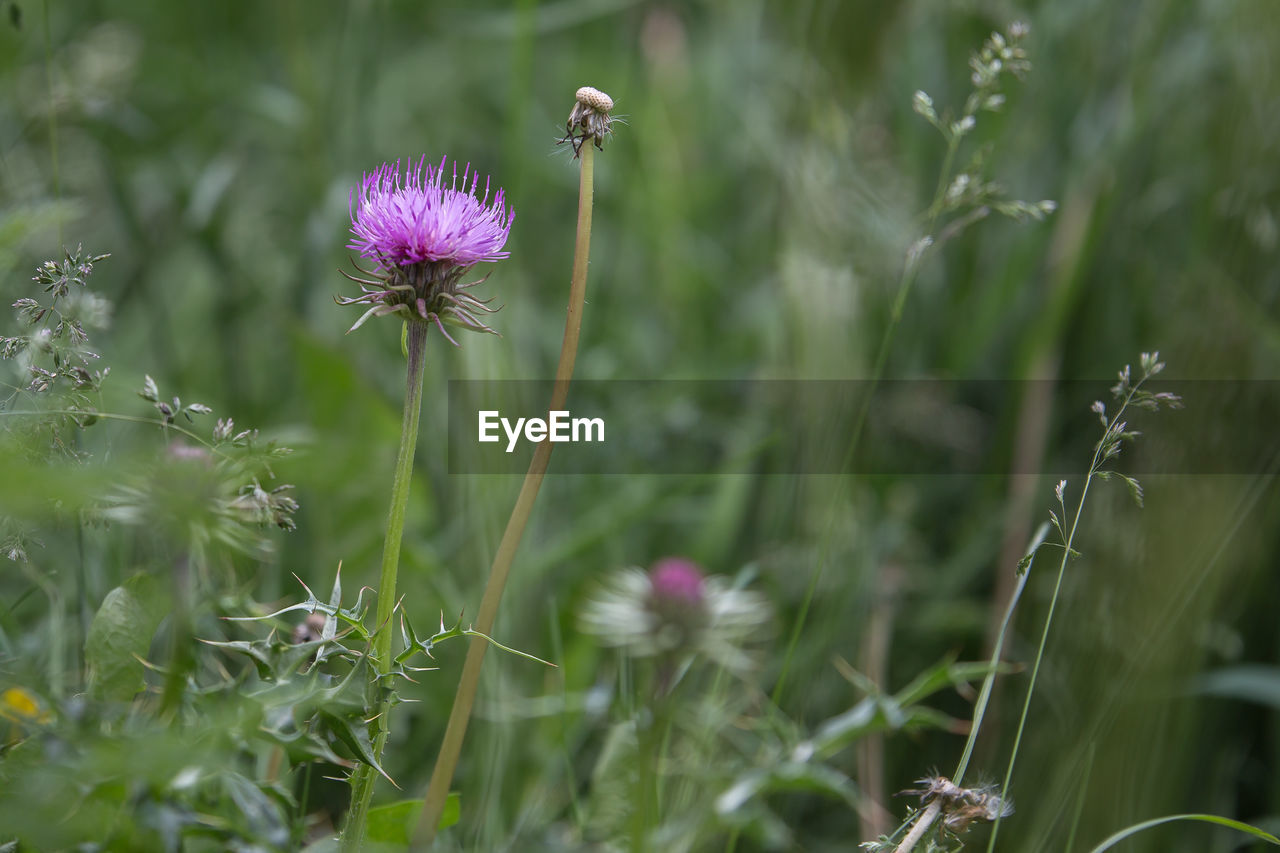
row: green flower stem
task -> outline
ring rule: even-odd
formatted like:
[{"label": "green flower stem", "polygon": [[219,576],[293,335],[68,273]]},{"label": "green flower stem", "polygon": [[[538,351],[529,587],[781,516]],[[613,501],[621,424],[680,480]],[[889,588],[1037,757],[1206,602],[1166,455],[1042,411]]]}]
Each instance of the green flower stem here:
[{"label": "green flower stem", "polygon": [[[401,437],[392,488],[392,496],[384,546],[377,600],[376,627],[373,656],[377,673],[383,677],[390,671],[392,638],[391,621],[396,602],[397,571],[418,432],[425,360],[424,355],[428,324],[424,321],[410,320],[407,332],[407,378]],[[344,851],[357,851],[362,848],[367,828],[367,817],[377,773],[370,766],[361,763],[354,772],[351,806],[342,836]],[[384,690],[372,725],[373,755],[380,762],[388,735],[389,691]]]},{"label": "green flower stem", "polygon": [[[472,637],[445,733],[414,835],[414,846],[425,850],[433,843],[456,767],[478,689],[480,671],[489,642],[482,637]],[[563,410],[575,364],[584,306],[592,217],[593,181],[593,148],[589,142],[581,147],[579,208],[574,260],[565,331],[549,410]],[[493,561],[474,627],[480,634],[490,635],[512,563],[547,469],[553,445],[545,439],[537,447]]]},{"label": "green flower stem", "polygon": [[636,726],[638,777],[638,793],[633,794],[634,802],[631,817],[631,853],[643,853],[652,849],[650,842],[653,829],[661,824],[662,783],[664,758],[671,737],[673,706],[673,699],[662,682],[668,680],[668,676],[659,675],[654,685],[655,698],[649,705],[649,720],[645,723],[642,715],[632,716]]}]

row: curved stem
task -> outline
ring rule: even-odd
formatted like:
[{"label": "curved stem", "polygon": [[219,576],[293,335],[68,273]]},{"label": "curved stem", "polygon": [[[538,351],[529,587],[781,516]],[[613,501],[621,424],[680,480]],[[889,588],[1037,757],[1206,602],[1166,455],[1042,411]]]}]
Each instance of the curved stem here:
[{"label": "curved stem", "polygon": [[[418,432],[425,359],[424,354],[428,325],[425,321],[410,321],[408,325],[406,390],[401,437],[392,487],[392,495],[383,553],[377,600],[376,627],[373,656],[378,675],[383,677],[390,671],[392,638],[391,619],[396,603],[397,571]],[[369,765],[361,764],[353,773],[351,806],[342,836],[344,851],[359,851],[363,845],[367,827],[367,817],[377,773]],[[373,756],[380,762],[388,735],[389,692],[379,687],[382,697],[372,724]]]},{"label": "curved stem", "polygon": [[[433,843],[456,767],[478,689],[480,671],[488,645],[483,637],[472,637],[444,737],[414,835],[415,846],[426,849]],[[563,410],[575,365],[585,296],[592,214],[593,180],[593,149],[589,143],[581,147],[580,195],[575,252],[565,331],[549,410]],[[548,439],[538,444],[493,561],[474,627],[480,634],[490,635],[513,560],[547,469],[553,445]]]},{"label": "curved stem", "polygon": [[57,416],[88,417],[105,420],[114,420],[152,425],[180,433],[203,446],[212,452],[227,458],[232,458],[206,439],[176,423],[168,423],[160,418],[145,417],[76,409],[34,409],[30,410],[10,410],[0,411],[0,417],[8,416],[27,417]]}]

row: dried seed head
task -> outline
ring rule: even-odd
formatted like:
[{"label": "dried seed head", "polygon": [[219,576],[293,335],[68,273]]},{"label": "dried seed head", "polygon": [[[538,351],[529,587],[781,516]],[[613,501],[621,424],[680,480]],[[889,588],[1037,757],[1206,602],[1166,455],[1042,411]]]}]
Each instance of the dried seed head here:
[{"label": "dried seed head", "polygon": [[1011,802],[1002,798],[994,785],[985,785],[973,788],[961,787],[945,777],[935,775],[916,780],[918,788],[900,792],[900,795],[918,795],[922,805],[940,802],[944,816],[944,826],[953,833],[965,832],[973,821],[991,822],[1012,815],[1014,810]]},{"label": "dried seed head", "polygon": [[602,113],[607,113],[611,111],[614,105],[613,100],[605,93],[592,87],[585,86],[579,88],[576,93],[576,100],[581,104]]},{"label": "dried seed head", "polygon": [[579,155],[582,145],[588,140],[601,150],[604,138],[612,132],[612,120],[610,113],[614,105],[613,99],[605,93],[592,87],[585,86],[578,89],[576,93],[576,102],[566,123],[566,134],[559,142],[569,142],[573,147],[575,156]]}]

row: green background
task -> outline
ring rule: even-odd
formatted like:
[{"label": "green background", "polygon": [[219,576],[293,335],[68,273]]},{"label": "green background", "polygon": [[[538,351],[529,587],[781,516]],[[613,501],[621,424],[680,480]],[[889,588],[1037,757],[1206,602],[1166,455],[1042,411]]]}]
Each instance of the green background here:
[{"label": "green background", "polygon": [[[865,379],[887,323],[906,249],[920,234],[946,144],[910,107],[915,89],[957,109],[969,90],[967,57],[992,30],[1025,19],[1033,69],[998,114],[983,114],[968,148],[990,144],[987,172],[1016,198],[1057,200],[1058,211],[1041,224],[987,218],[928,258],[906,305],[885,374],[895,378],[1096,380],[1101,398],[1118,368],[1158,348],[1173,378],[1266,380],[1280,376],[1280,11],[1268,0],[1232,2],[705,2],[325,3],[19,2],[0,24],[0,297],[26,296],[31,268],[66,244],[109,253],[91,284],[116,304],[112,328],[93,339],[111,370],[107,410],[145,415],[141,376],[298,449],[277,471],[303,505],[273,560],[236,562],[237,582],[261,602],[298,597],[290,572],[323,591],[341,560],[346,589],[375,583],[404,385],[396,320],[342,334],[358,315],[332,303],[355,287],[342,279],[350,188],[383,161],[449,155],[503,185],[516,214],[509,251],[481,290],[498,296],[500,338],[468,336],[457,350],[433,334],[400,586],[416,623],[473,611],[520,478],[447,474],[447,380],[548,378],[559,352],[574,234],[578,169],[557,139],[580,84],[610,92],[624,121],[596,160],[595,230],[578,375],[595,379]],[[754,683],[772,690],[809,580],[822,569],[779,708],[803,728],[850,708],[862,695],[832,665],[840,656],[893,690],[947,653],[978,659],[1031,528],[1050,508],[1053,479],[1000,475],[1039,457],[1086,459],[1097,436],[1094,416],[1010,394],[997,417],[971,418],[963,407],[909,411],[921,434],[942,445],[971,429],[994,446],[983,476],[845,478],[772,474],[768,455],[701,476],[550,477],[545,483],[502,607],[497,638],[561,666],[551,673],[518,658],[491,654],[461,769],[462,821],[452,840],[466,849],[556,849],[557,828],[574,821],[604,734],[588,700],[613,683],[614,657],[578,629],[576,613],[604,572],[682,553],[727,576],[747,568],[776,611]],[[1091,495],[1011,791],[1019,811],[1001,830],[1002,850],[1062,849],[1076,807],[1081,850],[1127,824],[1174,811],[1209,811],[1276,828],[1280,820],[1278,496],[1267,476],[1153,476],[1143,512],[1113,483]],[[385,765],[411,796],[423,790],[461,663],[460,647],[443,649],[400,716]],[[903,803],[886,797],[958,757],[963,737],[890,735],[880,756],[832,760],[900,819]],[[868,836],[857,812],[819,795],[788,794],[773,801],[803,850],[845,849]],[[41,597],[5,610],[0,680],[40,670]],[[975,760],[993,779],[1003,772],[1026,673],[1005,680]],[[1011,659],[1030,659],[1053,585],[1049,559],[1038,562],[1013,630]],[[1177,827],[1138,837],[1132,850],[1230,850],[1231,836]],[[91,564],[78,622],[132,572],[104,557]],[[147,431],[106,423],[91,432],[99,458],[159,441]],[[1274,423],[1213,420],[1211,398],[1186,404],[1245,444],[1268,446]],[[33,560],[54,572],[77,552],[63,528]],[[779,425],[746,420],[729,426],[724,444],[746,448]],[[821,408],[784,425],[802,447],[808,429],[826,436]],[[0,584],[10,601],[27,593],[31,580],[4,567]],[[1135,416],[1133,426],[1155,434],[1183,415]],[[965,718],[968,702],[949,694],[940,705]],[[1200,674],[1257,664],[1211,683]]]}]

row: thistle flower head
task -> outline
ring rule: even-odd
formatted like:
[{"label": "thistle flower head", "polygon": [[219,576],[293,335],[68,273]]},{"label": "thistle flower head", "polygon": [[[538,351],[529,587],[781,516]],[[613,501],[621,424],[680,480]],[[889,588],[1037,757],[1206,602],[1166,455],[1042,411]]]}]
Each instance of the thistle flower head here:
[{"label": "thistle flower head", "polygon": [[447,157],[434,167],[425,163],[425,156],[415,165],[411,164],[402,174],[399,161],[365,174],[359,190],[352,193],[351,213],[353,241],[347,246],[384,267],[405,266],[423,262],[449,262],[463,267],[484,261],[496,261],[509,256],[502,248],[509,236],[512,215],[499,188],[490,203],[490,184],[487,178],[483,197],[477,197],[478,175],[465,166],[460,186],[455,162],[449,184],[445,182]]},{"label": "thistle flower head", "polygon": [[432,323],[455,345],[444,324],[476,331],[494,332],[475,315],[494,312],[485,303],[461,292],[477,283],[460,284],[463,274],[476,263],[497,261],[509,256],[503,249],[515,217],[502,189],[493,190],[488,178],[480,195],[477,173],[467,166],[459,177],[456,162],[449,171],[446,157],[433,167],[423,159],[402,169],[399,160],[364,175],[360,186],[352,191],[350,206],[352,240],[347,246],[372,263],[372,269],[357,268],[362,276],[346,276],[362,286],[362,296],[338,300],[339,304],[364,304],[372,306],[352,327],[352,331],[371,317],[396,313],[408,319]]},{"label": "thistle flower head", "polygon": [[598,636],[606,645],[620,647],[635,656],[664,656],[702,655],[730,669],[746,669],[751,661],[740,646],[766,624],[770,608],[758,594],[733,588],[721,577],[706,577],[696,563],[682,558],[669,558],[658,561],[647,573],[637,568],[624,569],[608,578],[584,610],[582,620],[583,629]]}]

